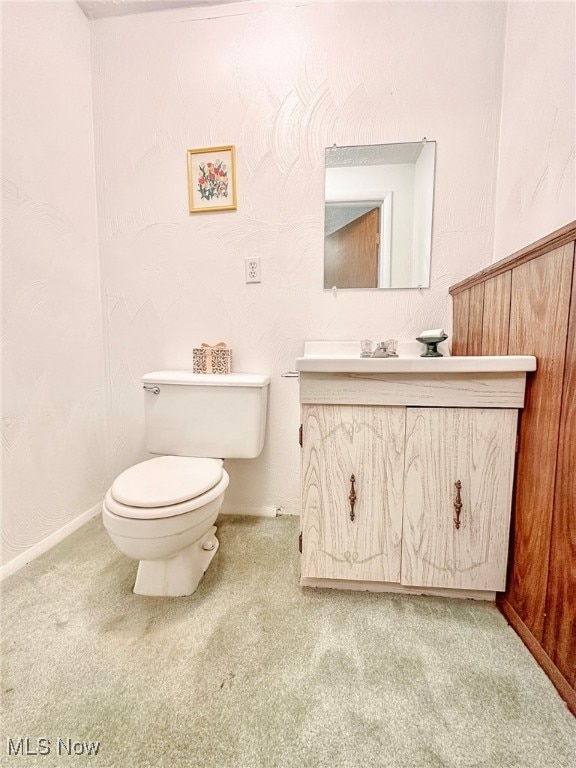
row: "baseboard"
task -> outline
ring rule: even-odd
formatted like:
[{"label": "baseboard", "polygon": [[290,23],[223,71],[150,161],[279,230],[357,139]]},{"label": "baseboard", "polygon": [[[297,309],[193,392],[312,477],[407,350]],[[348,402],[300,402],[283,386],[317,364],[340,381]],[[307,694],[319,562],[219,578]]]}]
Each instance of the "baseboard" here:
[{"label": "baseboard", "polygon": [[576,692],[562,674],[509,602],[505,599],[498,599],[497,605],[505,617],[553,684],[571,712],[576,716]]},{"label": "baseboard", "polygon": [[387,582],[374,582],[301,577],[300,582],[301,586],[306,587],[340,589],[358,591],[366,591],[378,593],[390,593],[410,595],[431,596],[478,600],[494,602],[496,595],[495,591],[453,589],[428,587],[408,587],[397,583]]},{"label": "baseboard", "polygon": [[100,513],[102,506],[102,501],[92,508],[78,516],[58,530],[54,532],[41,541],[29,548],[0,567],[0,582],[4,579],[13,574],[32,561],[49,550],[61,541],[84,525],[87,521],[95,517]]},{"label": "baseboard", "polygon": [[259,516],[266,517],[276,517],[279,511],[279,508],[274,506],[261,506],[236,504],[232,503],[228,504],[225,501],[219,513],[221,515]]}]

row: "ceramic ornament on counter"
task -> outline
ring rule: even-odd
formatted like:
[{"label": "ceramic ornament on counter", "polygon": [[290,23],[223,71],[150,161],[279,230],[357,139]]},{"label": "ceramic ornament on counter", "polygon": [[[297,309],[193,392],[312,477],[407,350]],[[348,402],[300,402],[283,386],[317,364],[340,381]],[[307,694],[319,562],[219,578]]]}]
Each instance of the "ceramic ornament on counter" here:
[{"label": "ceramic ornament on counter", "polygon": [[443,357],[442,353],[437,350],[438,344],[446,340],[448,336],[443,329],[434,329],[432,330],[428,330],[421,332],[417,340],[426,346],[426,350],[421,355],[421,357]]}]

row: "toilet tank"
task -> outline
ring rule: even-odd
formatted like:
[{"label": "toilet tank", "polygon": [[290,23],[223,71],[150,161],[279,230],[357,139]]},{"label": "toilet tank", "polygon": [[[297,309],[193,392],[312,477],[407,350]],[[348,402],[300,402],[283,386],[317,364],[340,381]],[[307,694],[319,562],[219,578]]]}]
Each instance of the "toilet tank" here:
[{"label": "toilet tank", "polygon": [[142,378],[145,394],[146,444],[149,453],[181,456],[225,458],[256,458],[263,448],[266,424],[269,375],[234,373],[226,375],[197,374],[187,371],[158,371],[145,374]]}]

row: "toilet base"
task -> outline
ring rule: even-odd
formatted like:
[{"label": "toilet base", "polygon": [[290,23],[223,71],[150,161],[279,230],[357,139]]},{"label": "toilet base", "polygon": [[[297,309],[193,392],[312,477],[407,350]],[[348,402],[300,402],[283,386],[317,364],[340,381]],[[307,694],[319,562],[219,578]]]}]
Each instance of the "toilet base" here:
[{"label": "toilet base", "polygon": [[217,551],[219,546],[219,542],[215,535],[217,530],[216,526],[212,526],[201,538],[172,557],[160,560],[140,560],[135,585],[133,590],[135,594],[151,596],[188,596],[194,593],[202,577]]}]

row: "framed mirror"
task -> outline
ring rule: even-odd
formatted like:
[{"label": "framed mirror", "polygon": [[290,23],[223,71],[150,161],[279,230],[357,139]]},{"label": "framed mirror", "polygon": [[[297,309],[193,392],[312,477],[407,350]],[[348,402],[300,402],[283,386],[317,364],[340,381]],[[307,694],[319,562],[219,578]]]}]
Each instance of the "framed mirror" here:
[{"label": "framed mirror", "polygon": [[436,142],[424,139],[419,142],[327,148],[325,159],[324,289],[354,289],[388,289],[429,287]]}]

